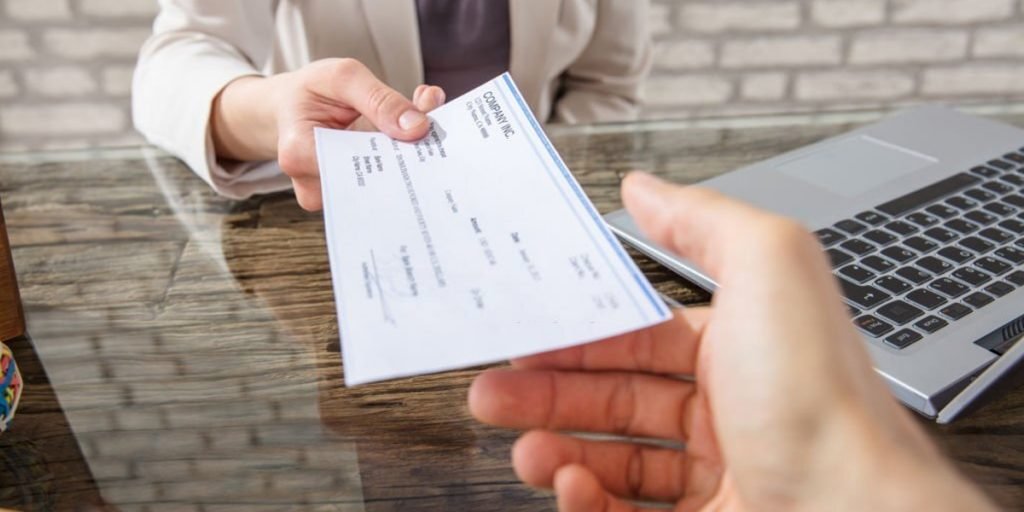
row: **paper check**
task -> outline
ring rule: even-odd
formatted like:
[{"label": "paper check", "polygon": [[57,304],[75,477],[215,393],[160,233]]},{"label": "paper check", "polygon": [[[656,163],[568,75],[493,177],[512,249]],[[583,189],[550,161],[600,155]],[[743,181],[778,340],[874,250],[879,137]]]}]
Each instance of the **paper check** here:
[{"label": "paper check", "polygon": [[608,229],[533,117],[507,73],[429,114],[433,124],[427,137],[416,143],[395,142],[383,134],[317,129],[315,136],[323,190],[325,226],[343,350],[346,383],[350,385],[482,364],[571,346],[646,327],[667,320],[669,310]]}]

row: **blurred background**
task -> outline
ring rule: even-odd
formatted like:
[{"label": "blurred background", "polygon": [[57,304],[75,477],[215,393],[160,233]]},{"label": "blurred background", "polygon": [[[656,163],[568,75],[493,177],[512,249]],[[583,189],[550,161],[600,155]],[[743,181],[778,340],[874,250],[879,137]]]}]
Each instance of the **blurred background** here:
[{"label": "blurred background", "polygon": [[[931,100],[963,106],[1024,105],[1024,0],[652,0],[651,25],[656,42],[656,66],[647,87],[646,117],[691,119],[726,116],[785,114],[887,109]],[[131,75],[137,50],[146,37],[157,8],[155,0],[0,0],[0,150],[16,150],[131,145],[142,141],[132,128],[129,107]]]}]

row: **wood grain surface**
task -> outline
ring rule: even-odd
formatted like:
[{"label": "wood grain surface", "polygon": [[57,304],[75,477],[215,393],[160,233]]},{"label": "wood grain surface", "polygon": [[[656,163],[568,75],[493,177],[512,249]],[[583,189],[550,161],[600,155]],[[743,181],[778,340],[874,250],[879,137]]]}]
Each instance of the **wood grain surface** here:
[{"label": "wood grain surface", "polygon": [[[343,371],[321,217],[301,211],[288,193],[235,202],[217,197],[179,162],[147,148],[87,155],[39,155],[27,160],[0,160],[0,183],[32,344],[46,374],[30,382],[24,409],[0,441],[7,465],[23,469],[0,473],[0,506],[40,510],[63,510],[59,500],[94,493],[109,510],[319,510],[374,511],[410,510],[539,511],[555,509],[551,494],[521,485],[510,468],[509,449],[518,434],[474,423],[465,407],[465,391],[478,368],[350,388],[342,386]],[[850,129],[841,123],[732,129],[667,127],[557,132],[553,141],[602,213],[619,207],[618,185],[628,170],[647,169],[681,183],[691,183]],[[967,474],[1008,508],[1024,509],[1024,390],[1014,386],[992,394],[990,400],[961,421],[943,428],[921,421]],[[707,303],[708,295],[640,256],[639,265],[661,291],[691,306]],[[69,428],[53,428],[57,412]]]},{"label": "wood grain surface", "polygon": [[24,319],[17,285],[16,276],[7,235],[7,231],[2,209],[2,204],[0,204],[0,341],[7,341],[24,334]]}]

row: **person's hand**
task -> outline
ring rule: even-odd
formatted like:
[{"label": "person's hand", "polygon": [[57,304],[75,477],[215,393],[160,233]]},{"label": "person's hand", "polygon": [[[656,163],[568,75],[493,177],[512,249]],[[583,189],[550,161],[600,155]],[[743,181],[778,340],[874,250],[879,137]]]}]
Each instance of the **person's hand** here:
[{"label": "person's hand", "polygon": [[[512,361],[512,370],[491,370],[480,375],[469,389],[469,409],[479,420],[500,426],[529,430],[514,446],[512,455],[515,471],[527,484],[554,489],[563,512],[630,511],[639,509],[631,500],[673,502],[676,510],[987,510],[992,506],[947,463],[874,373],[861,340],[853,328],[824,254],[814,238],[794,222],[769,215],[705,190],[672,186],[645,174],[632,174],[623,185],[624,203],[649,238],[700,265],[720,284],[711,307],[678,310],[671,321],[653,328],[591,344]],[[563,434],[580,431],[673,441],[686,449],[619,440],[600,441]]]},{"label": "person's hand", "polygon": [[417,88],[411,101],[382,82],[364,65],[353,59],[326,59],[311,63],[296,71],[267,77],[243,77],[228,84],[215,99],[212,120],[213,141],[218,156],[240,160],[267,160],[276,158],[284,173],[291,178],[299,205],[308,210],[320,210],[322,203],[313,129],[317,127],[363,130],[378,130],[395,139],[411,141],[425,137],[430,124],[425,114],[444,103],[445,94],[439,87],[423,85]]}]

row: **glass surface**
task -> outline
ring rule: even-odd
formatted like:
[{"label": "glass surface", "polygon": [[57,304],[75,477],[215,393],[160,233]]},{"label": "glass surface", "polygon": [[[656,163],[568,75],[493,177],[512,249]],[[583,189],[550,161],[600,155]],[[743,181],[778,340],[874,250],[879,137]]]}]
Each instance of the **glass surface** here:
[{"label": "glass surface", "polygon": [[[551,494],[521,485],[511,469],[508,450],[518,433],[480,425],[471,419],[465,405],[465,391],[478,368],[351,388],[345,388],[321,215],[302,211],[289,193],[235,201],[220,198],[178,161],[153,148],[0,155],[0,187],[31,337],[25,346],[46,370],[30,377],[21,413],[0,441],[9,470],[0,475],[0,506],[29,509],[65,509],[91,503],[113,510],[367,510],[553,510]],[[647,169],[682,183],[691,183],[842,132],[879,115],[865,112],[851,117],[759,118],[552,128],[553,141],[602,213],[619,208],[619,180],[631,169]],[[949,427],[928,427],[972,476],[1007,505],[1024,505],[1024,493],[1017,484],[1024,469],[1024,417],[1024,393],[1006,390],[975,413]],[[638,257],[641,267],[663,292],[687,304],[705,303],[709,296],[649,261]]]}]

